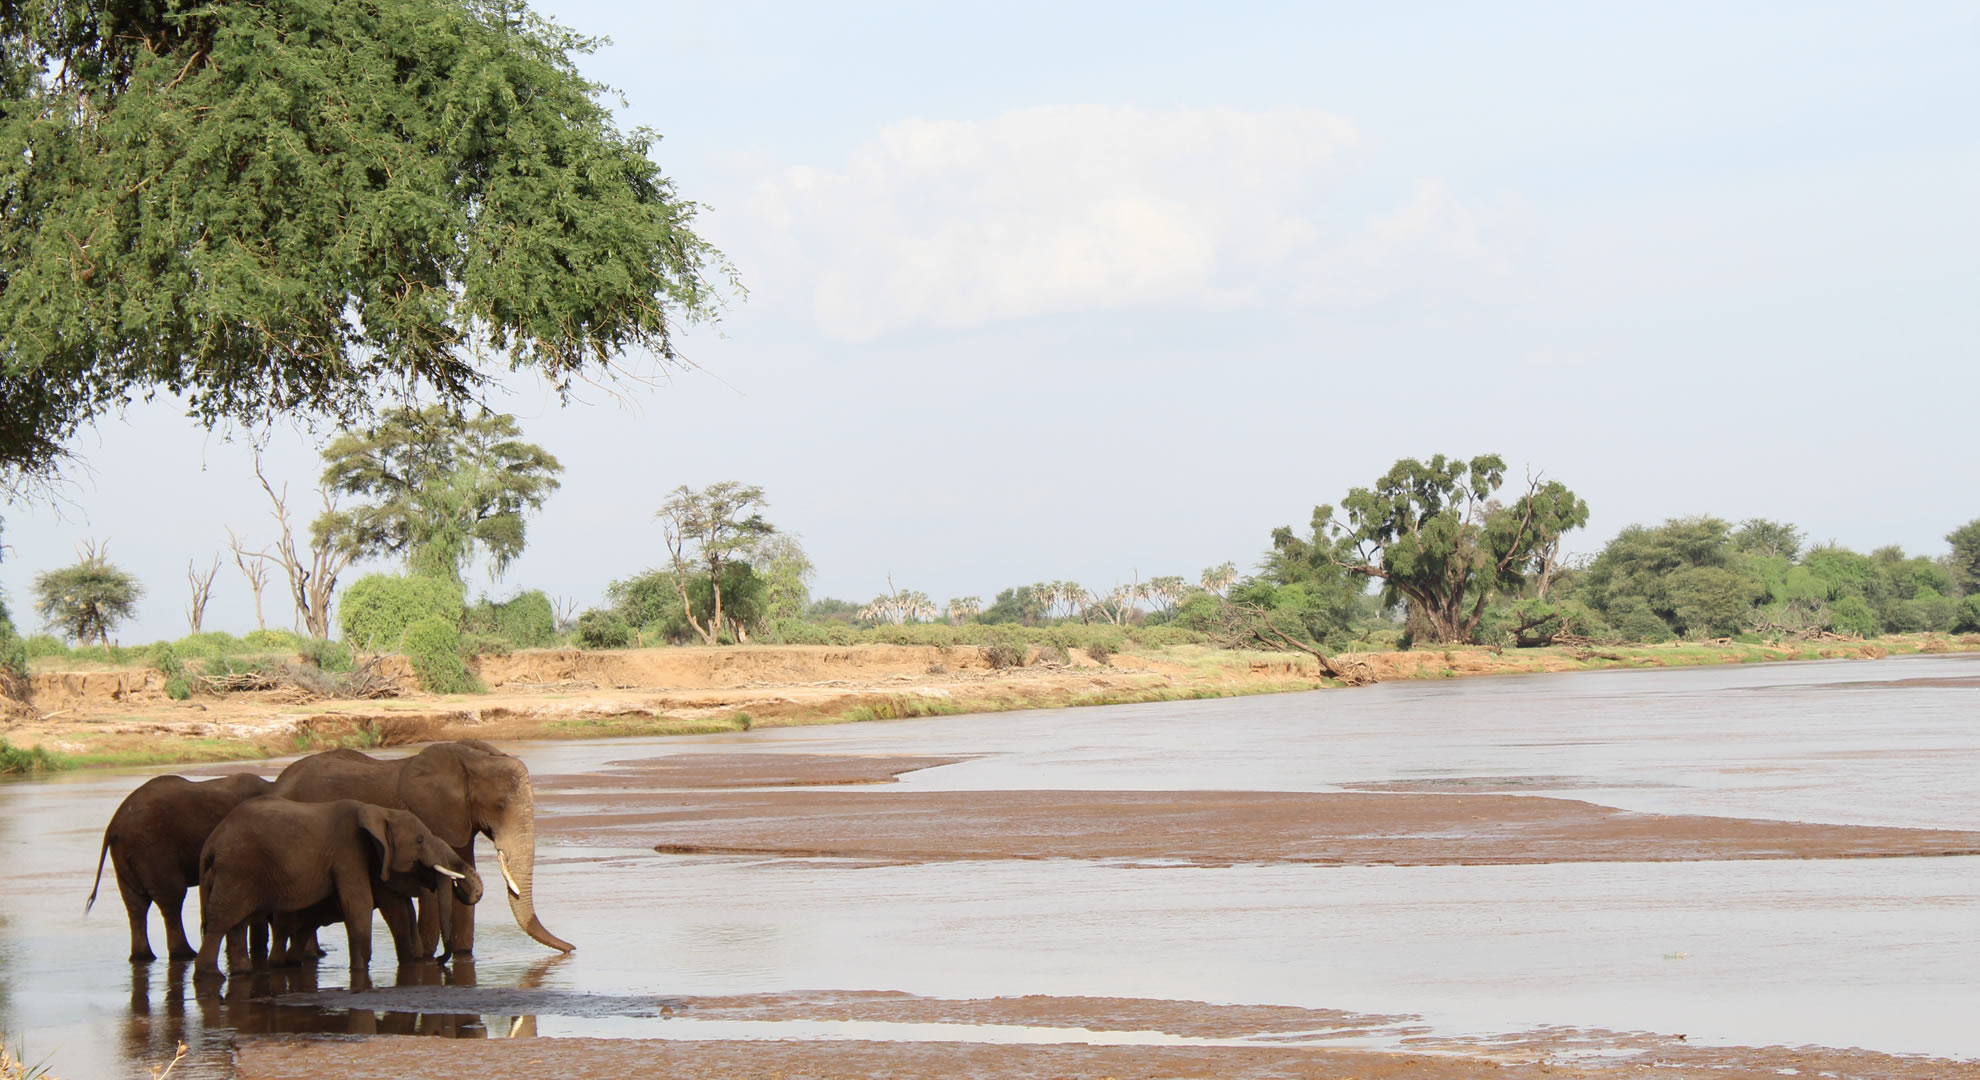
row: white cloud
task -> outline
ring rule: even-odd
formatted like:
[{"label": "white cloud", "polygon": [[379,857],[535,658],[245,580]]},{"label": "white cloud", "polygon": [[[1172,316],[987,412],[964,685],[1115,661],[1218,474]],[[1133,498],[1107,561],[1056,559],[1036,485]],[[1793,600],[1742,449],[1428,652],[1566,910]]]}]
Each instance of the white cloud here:
[{"label": "white cloud", "polygon": [[1053,106],[1010,111],[976,122],[907,120],[891,126],[851,153],[840,171],[793,166],[758,182],[750,208],[759,247],[785,288],[800,292],[827,334],[856,341],[912,329],[957,329],[1041,315],[1153,305],[1223,308],[1279,302],[1360,300],[1404,286],[1427,260],[1494,268],[1472,215],[1433,180],[1396,195],[1397,208],[1358,223],[1343,209],[1339,173],[1361,140],[1352,120],[1319,110],[1147,109],[1112,106]]}]

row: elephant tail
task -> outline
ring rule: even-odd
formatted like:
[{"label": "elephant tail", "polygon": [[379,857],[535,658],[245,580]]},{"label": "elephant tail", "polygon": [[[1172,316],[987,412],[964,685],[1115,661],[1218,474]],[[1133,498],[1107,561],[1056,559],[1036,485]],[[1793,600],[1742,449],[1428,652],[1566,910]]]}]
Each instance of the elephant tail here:
[{"label": "elephant tail", "polygon": [[97,896],[104,862],[111,840],[110,831],[106,830],[99,854],[99,861],[93,886],[85,905],[85,915],[90,911]]}]

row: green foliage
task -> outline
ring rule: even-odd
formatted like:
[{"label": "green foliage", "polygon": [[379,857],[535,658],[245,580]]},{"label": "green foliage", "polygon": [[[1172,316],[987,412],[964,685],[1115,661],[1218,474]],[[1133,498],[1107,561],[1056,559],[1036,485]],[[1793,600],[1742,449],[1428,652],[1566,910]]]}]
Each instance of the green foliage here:
[{"label": "green foliage", "polygon": [[759,621],[766,624],[803,616],[810,603],[809,583],[815,575],[815,568],[794,534],[777,533],[761,541],[748,552],[749,564],[756,578],[762,583],[757,605],[760,609]]},{"label": "green foliage", "polygon": [[1558,482],[1532,483],[1526,493],[1509,505],[1499,506],[1494,498],[1504,478],[1505,463],[1490,453],[1466,462],[1437,455],[1426,462],[1401,459],[1371,488],[1353,488],[1342,502],[1345,522],[1336,521],[1332,506],[1315,507],[1310,547],[1329,547],[1328,558],[1351,572],[1383,581],[1385,604],[1408,603],[1437,642],[1468,640],[1495,591],[1518,591],[1535,562],[1551,561],[1563,534],[1586,523],[1588,505]]},{"label": "green foliage", "polygon": [[[655,516],[663,521],[671,571],[679,581],[701,576],[711,590],[707,617],[683,611],[692,629],[709,646],[720,643],[726,633],[739,640],[750,617],[730,614],[727,596],[729,580],[724,571],[737,566],[747,566],[746,554],[767,543],[778,531],[760,513],[768,505],[762,487],[724,480],[697,491],[685,485],[673,491]],[[760,588],[754,602],[757,616],[761,614],[763,596]]]},{"label": "green foliage", "polygon": [[1625,595],[1612,600],[1605,614],[1617,635],[1625,641],[1656,643],[1672,640],[1675,635],[1669,623],[1650,608],[1649,603],[1641,596]]},{"label": "green foliage", "polygon": [[401,639],[413,623],[436,618],[458,629],[464,612],[460,587],[451,581],[429,577],[371,574],[350,585],[344,594],[340,620],[344,638],[351,648],[370,653],[387,653],[402,650]]},{"label": "green foliage", "polygon": [[1794,525],[1757,518],[1745,520],[1732,534],[1732,540],[1739,551],[1756,556],[1780,558],[1785,563],[1793,563],[1800,554],[1804,540],[1804,533]]},{"label": "green foliage", "polygon": [[297,642],[296,651],[309,663],[325,673],[343,673],[353,671],[355,664],[353,651],[347,642],[324,639],[304,638]]},{"label": "green foliage", "polygon": [[95,640],[101,643],[106,657],[110,656],[109,631],[132,615],[143,592],[142,586],[130,575],[112,565],[100,549],[92,549],[75,565],[38,574],[33,582],[37,611],[45,621],[79,643]]},{"label": "green foliage", "polygon": [[1886,630],[1894,633],[1943,632],[1951,630],[1958,617],[1959,603],[1929,588],[1922,588],[1910,599],[1896,603],[1884,620]]},{"label": "green foliage", "polygon": [[1873,637],[1880,633],[1882,628],[1876,612],[1861,595],[1847,595],[1834,602],[1830,609],[1830,626],[1835,632],[1865,637]]},{"label": "green foliage", "polygon": [[3,598],[0,598],[0,694],[8,694],[21,688],[17,685],[28,678],[28,654],[26,644],[16,631]]},{"label": "green foliage", "polygon": [[59,755],[52,753],[39,745],[29,748],[14,747],[4,738],[0,736],[0,775],[41,775],[74,767],[73,763]]},{"label": "green foliage", "polygon": [[1955,610],[1955,616],[1952,628],[1957,633],[1980,632],[1980,591],[1964,596]]},{"label": "green foliage", "polygon": [[1049,616],[1049,602],[1034,585],[1022,585],[1000,591],[991,604],[979,613],[977,621],[986,625],[1015,624],[1034,626],[1043,623]]},{"label": "green foliage", "polygon": [[349,509],[328,511],[312,524],[314,545],[351,550],[358,556],[403,558],[411,573],[460,581],[479,550],[487,553],[498,576],[526,547],[526,514],[538,510],[559,485],[560,463],[539,446],[522,441],[515,417],[484,411],[470,418],[443,406],[388,409],[369,430],[342,435],[322,452],[327,465],[322,480],[327,491],[355,496],[362,502]]},{"label": "green foliage", "polygon": [[69,650],[60,639],[48,634],[35,634],[24,638],[23,649],[28,659],[47,657],[67,657]]},{"label": "green foliage", "polygon": [[477,680],[467,672],[462,657],[458,621],[438,616],[426,616],[415,621],[404,629],[401,648],[424,690],[437,694],[479,692],[482,688]]},{"label": "green foliage", "polygon": [[583,649],[609,649],[624,648],[634,644],[634,629],[615,611],[604,609],[590,609],[580,615],[573,633],[574,640]]},{"label": "green foliage", "polygon": [[778,643],[794,645],[821,645],[844,646],[854,644],[861,640],[861,632],[847,623],[833,622],[815,622],[797,619],[784,619],[774,623],[769,635]]},{"label": "green foliage", "polygon": [[854,602],[825,597],[810,603],[804,610],[803,618],[809,621],[837,623],[850,626],[862,606]]},{"label": "green foliage", "polygon": [[464,626],[468,634],[519,648],[540,648],[553,644],[557,638],[553,606],[548,596],[540,590],[530,590],[504,601],[492,601],[485,597],[466,610]]},{"label": "green foliage", "polygon": [[1951,576],[1958,591],[1966,595],[1980,594],[1980,519],[1975,519],[1955,529],[1945,537],[1951,548],[1948,564]]},{"label": "green foliage", "polygon": [[1744,629],[1755,600],[1765,595],[1765,586],[1742,574],[1719,567],[1687,567],[1670,575],[1665,591],[1671,605],[1678,633],[1690,638],[1727,637]]},{"label": "green foliage", "polygon": [[284,630],[257,629],[243,634],[239,641],[246,649],[258,651],[286,651],[306,652],[311,644],[320,640]]},{"label": "green foliage", "polygon": [[181,394],[199,420],[254,423],[291,410],[361,420],[385,392],[425,386],[449,404],[469,401],[484,382],[482,356],[537,370],[562,391],[631,351],[672,360],[677,324],[711,315],[717,303],[709,273],[734,273],[691,228],[698,207],[678,198],[651,158],[657,134],[617,129],[604,87],[581,76],[574,58],[597,44],[515,5],[463,0],[379,0],[373,3],[49,3],[8,4],[0,21],[0,259],[0,315],[9,351],[0,419],[0,470],[49,471],[65,439],[100,413],[157,390]]}]

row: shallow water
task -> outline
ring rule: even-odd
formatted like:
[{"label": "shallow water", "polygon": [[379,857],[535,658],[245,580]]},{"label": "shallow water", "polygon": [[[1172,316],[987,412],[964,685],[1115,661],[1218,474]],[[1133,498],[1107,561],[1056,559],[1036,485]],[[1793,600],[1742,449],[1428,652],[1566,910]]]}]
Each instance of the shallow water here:
[{"label": "shallow water", "polygon": [[[580,949],[556,959],[489,910],[471,980],[480,987],[541,987],[538,1015],[394,1010],[389,989],[359,1009],[278,1004],[252,995],[309,988],[249,982],[202,1003],[173,965],[130,966],[115,885],[87,919],[81,913],[104,821],[149,770],[0,785],[0,848],[14,872],[0,896],[0,1028],[67,1077],[142,1075],[184,1037],[196,1053],[175,1075],[225,1075],[230,1031],[327,1030],[489,1037],[528,1033],[676,1037],[850,1037],[832,1025],[724,1023],[627,1011],[596,995],[675,996],[827,989],[898,990],[952,999],[1024,993],[1151,997],[1418,1014],[1440,1034],[1490,1034],[1553,1024],[1684,1033],[1694,1042],[1815,1044],[1979,1057],[1980,858],[1442,867],[1138,867],[1071,861],[1010,861],[877,867],[818,860],[662,856],[651,851],[545,845],[536,890],[545,923]],[[653,754],[717,751],[974,755],[966,762],[904,775],[902,785],[927,789],[1180,789],[1328,790],[1373,782],[1547,793],[1639,810],[1980,829],[1980,686],[1914,684],[1980,676],[1980,657],[1953,657],[1394,683],[1361,690],[768,731],[712,738],[514,745],[536,774],[580,774]],[[325,990],[348,984],[340,935],[326,934]],[[1053,1038],[1053,1033],[1002,1028],[985,1039]],[[921,1024],[854,1028],[909,1039]],[[372,978],[390,987],[390,963],[374,963]]]}]

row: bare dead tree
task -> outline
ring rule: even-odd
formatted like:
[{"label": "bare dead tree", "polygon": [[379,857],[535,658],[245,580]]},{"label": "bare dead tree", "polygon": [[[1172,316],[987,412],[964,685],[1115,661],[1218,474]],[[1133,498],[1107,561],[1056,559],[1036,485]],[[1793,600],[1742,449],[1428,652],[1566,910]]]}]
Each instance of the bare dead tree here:
[{"label": "bare dead tree", "polygon": [[[328,639],[330,631],[330,610],[338,576],[355,559],[356,551],[333,535],[309,547],[307,563],[298,549],[286,506],[287,484],[279,494],[266,478],[258,454],[254,463],[255,475],[274,506],[271,513],[282,531],[275,552],[247,552],[247,556],[267,562],[279,562],[287,577],[298,618],[312,638]],[[326,516],[335,514],[336,503],[328,492],[319,490]]]},{"label": "bare dead tree", "polygon": [[269,570],[263,559],[262,553],[249,551],[238,536],[230,528],[228,532],[230,548],[237,566],[250,585],[253,594],[258,630],[266,630],[263,605],[263,591],[267,583]]},{"label": "bare dead tree", "polygon": [[559,632],[567,632],[574,624],[578,608],[576,599],[565,596],[552,597],[554,627]]},{"label": "bare dead tree", "polygon": [[191,634],[201,633],[205,610],[209,602],[214,578],[220,567],[220,557],[216,554],[213,558],[209,569],[202,574],[196,570],[195,564],[189,560],[188,575],[191,596],[186,612]]}]

